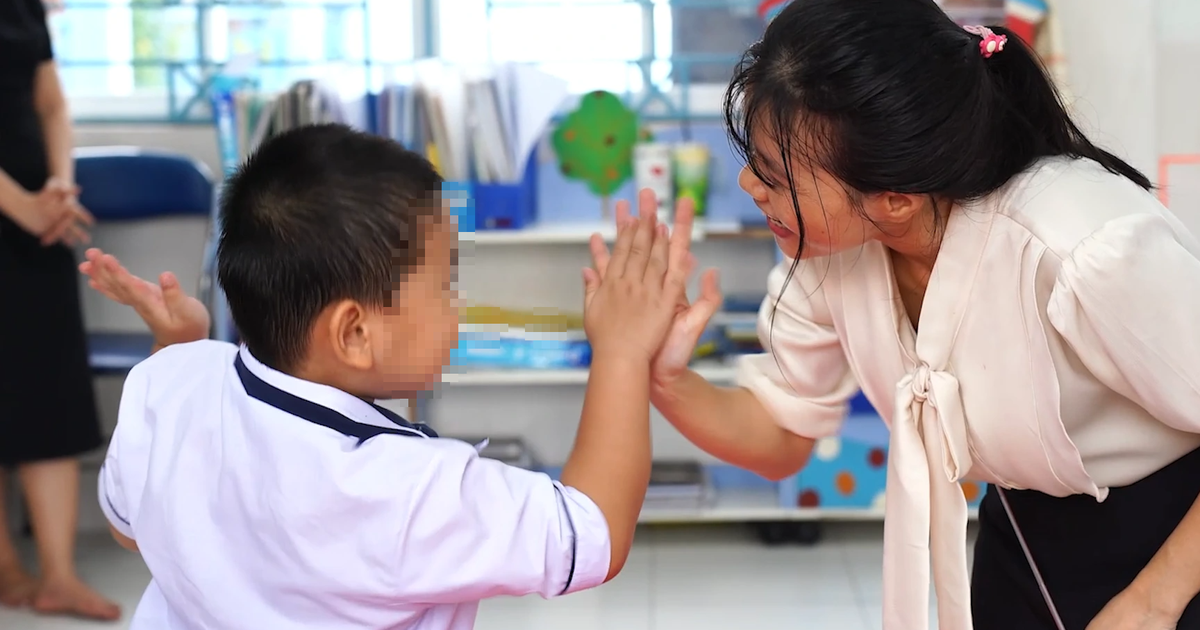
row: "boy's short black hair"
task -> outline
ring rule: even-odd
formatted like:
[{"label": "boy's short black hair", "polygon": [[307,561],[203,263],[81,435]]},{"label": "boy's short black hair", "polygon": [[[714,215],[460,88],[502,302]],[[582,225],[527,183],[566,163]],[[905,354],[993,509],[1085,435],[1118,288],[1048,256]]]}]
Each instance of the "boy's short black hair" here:
[{"label": "boy's short black hair", "polygon": [[241,339],[258,360],[280,371],[292,370],[305,356],[312,325],[322,309],[339,300],[352,299],[370,305],[384,305],[400,279],[422,262],[427,227],[441,215],[441,177],[427,160],[387,139],[353,130],[343,125],[326,124],[301,127],[267,140],[228,180],[221,195],[218,275]]}]

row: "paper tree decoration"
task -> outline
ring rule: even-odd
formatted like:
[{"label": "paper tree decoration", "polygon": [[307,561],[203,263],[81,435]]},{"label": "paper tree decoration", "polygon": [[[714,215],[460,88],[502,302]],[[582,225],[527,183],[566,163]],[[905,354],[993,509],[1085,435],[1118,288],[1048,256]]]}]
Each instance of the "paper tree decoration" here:
[{"label": "paper tree decoration", "polygon": [[637,115],[614,94],[604,91],[594,91],[582,97],[578,108],[568,114],[552,135],[552,144],[558,158],[560,170],[566,178],[584,181],[593,193],[601,197],[603,216],[608,217],[610,213],[610,198],[632,175],[633,147],[640,138],[644,139],[648,135],[639,129]]}]

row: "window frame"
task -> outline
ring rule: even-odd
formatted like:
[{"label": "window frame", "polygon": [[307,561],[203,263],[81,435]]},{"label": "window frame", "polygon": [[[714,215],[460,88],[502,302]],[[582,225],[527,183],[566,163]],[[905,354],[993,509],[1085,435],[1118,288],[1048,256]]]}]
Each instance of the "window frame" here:
[{"label": "window frame", "polygon": [[[63,78],[75,122],[81,124],[124,124],[151,123],[211,125],[212,121],[208,98],[209,90],[220,71],[232,61],[225,51],[215,55],[210,29],[215,20],[214,13],[231,8],[261,8],[280,11],[343,7],[362,14],[362,59],[301,61],[288,59],[269,62],[250,62],[255,67],[293,68],[304,67],[320,68],[346,76],[340,68],[362,73],[361,83],[370,86],[379,82],[389,67],[410,65],[413,59],[429,54],[428,6],[433,0],[411,0],[412,48],[406,59],[378,60],[371,54],[372,10],[379,11],[378,3],[399,0],[294,0],[279,3],[262,0],[61,0],[47,5],[51,31],[55,31],[54,20],[73,10],[107,11],[112,9],[166,11],[178,8],[194,11],[195,52],[173,58],[137,58],[131,50],[127,59],[114,59],[110,50],[97,59],[62,53],[62,45],[56,42],[56,60]],[[161,68],[165,75],[163,88],[128,94],[72,94],[70,74],[79,69],[128,69],[132,72],[139,67]]]}]

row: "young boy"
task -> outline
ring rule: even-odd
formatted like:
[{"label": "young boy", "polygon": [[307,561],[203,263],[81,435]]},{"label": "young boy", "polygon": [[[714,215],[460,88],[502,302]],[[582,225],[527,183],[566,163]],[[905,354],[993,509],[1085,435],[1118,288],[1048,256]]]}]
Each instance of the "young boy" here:
[{"label": "young boy", "polygon": [[604,276],[587,272],[585,324],[594,355],[577,441],[558,483],[546,476],[481,458],[470,444],[443,438],[372,403],[377,399],[406,398],[437,383],[458,335],[454,290],[457,230],[439,196],[442,180],[424,159],[387,140],[328,125],[305,127],[268,141],[230,180],[223,194],[217,270],[244,346],[205,340],[209,317],[202,304],[184,295],[172,275],[162,274],[160,287],[131,276],[111,257],[93,249],[81,267],[95,289],[138,310],[163,348],[131,371],[125,384],[116,431],[100,476],[99,499],[119,543],[142,554],[153,577],[133,619],[133,630],[338,628],[471,629],[481,598],[532,593],[551,597],[597,586],[618,574],[627,557],[648,481],[650,454],[648,385],[650,361],[672,322],[689,270],[690,216],[683,212],[673,239],[656,223],[653,198],[643,193],[640,216],[624,223]]}]

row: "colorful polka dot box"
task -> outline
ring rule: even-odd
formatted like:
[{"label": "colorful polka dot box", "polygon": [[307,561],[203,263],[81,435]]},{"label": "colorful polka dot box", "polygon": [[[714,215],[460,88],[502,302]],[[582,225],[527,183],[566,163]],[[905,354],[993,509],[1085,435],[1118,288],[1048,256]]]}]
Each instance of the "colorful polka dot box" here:
[{"label": "colorful polka dot box", "polygon": [[[781,506],[786,508],[859,509],[883,512],[886,480],[887,449],[889,433],[881,418],[872,412],[852,412],[845,422],[840,436],[819,440],[808,464],[800,473],[778,483]],[[983,493],[983,484],[967,481],[961,484],[970,507],[977,508]]]}]

